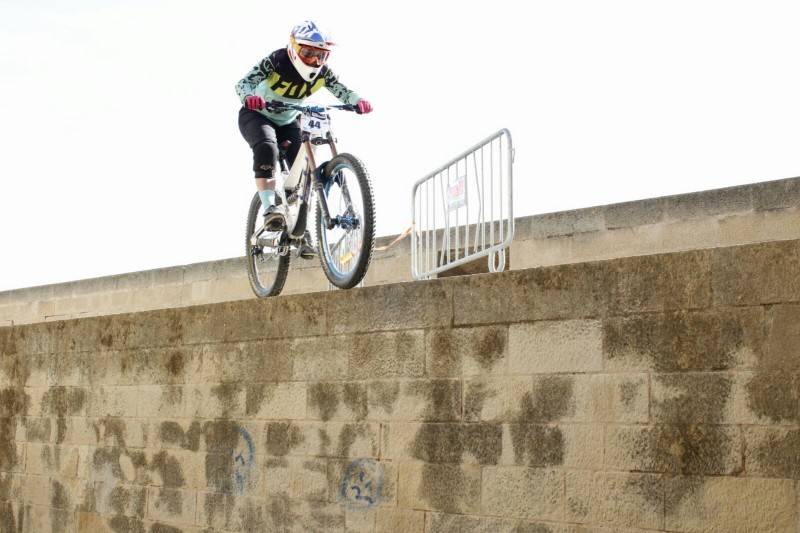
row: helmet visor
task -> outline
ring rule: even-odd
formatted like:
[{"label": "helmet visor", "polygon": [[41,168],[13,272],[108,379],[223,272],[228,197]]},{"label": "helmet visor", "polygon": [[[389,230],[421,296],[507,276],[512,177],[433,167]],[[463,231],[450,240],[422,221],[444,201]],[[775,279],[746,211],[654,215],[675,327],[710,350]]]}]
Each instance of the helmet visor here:
[{"label": "helmet visor", "polygon": [[317,67],[321,67],[327,60],[330,52],[329,51],[305,45],[298,44],[296,49],[298,57],[308,66]]}]

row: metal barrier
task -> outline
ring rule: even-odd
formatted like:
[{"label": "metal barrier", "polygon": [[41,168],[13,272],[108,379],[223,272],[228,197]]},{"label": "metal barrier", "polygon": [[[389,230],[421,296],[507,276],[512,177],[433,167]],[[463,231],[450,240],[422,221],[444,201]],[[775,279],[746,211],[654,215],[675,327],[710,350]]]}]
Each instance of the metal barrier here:
[{"label": "metal barrier", "polygon": [[514,155],[510,132],[506,129],[502,129],[414,184],[412,191],[412,274],[415,279],[424,279],[484,256],[488,256],[489,272],[499,272],[505,269],[505,250],[511,243],[514,233],[514,223],[512,203],[512,167]]}]

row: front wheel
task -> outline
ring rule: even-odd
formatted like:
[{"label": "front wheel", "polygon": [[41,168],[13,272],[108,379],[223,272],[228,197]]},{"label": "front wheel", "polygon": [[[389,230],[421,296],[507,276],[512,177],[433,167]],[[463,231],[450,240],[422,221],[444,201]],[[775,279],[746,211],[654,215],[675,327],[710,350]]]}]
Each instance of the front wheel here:
[{"label": "front wheel", "polygon": [[254,242],[256,230],[262,228],[261,200],[257,192],[251,202],[248,214],[246,228],[246,246],[245,251],[249,280],[253,291],[257,297],[261,298],[280,295],[288,274],[290,258],[288,244],[285,232],[282,232],[277,241],[261,237]]},{"label": "front wheel", "polygon": [[362,162],[355,156],[345,153],[336,156],[326,166],[324,172],[327,193],[326,198],[331,217],[335,224],[331,229],[325,228],[320,203],[317,204],[317,221],[316,228],[321,264],[324,271],[331,284],[340,289],[347,289],[357,286],[363,279],[369,266],[374,246],[375,214],[373,192],[368,173]]}]

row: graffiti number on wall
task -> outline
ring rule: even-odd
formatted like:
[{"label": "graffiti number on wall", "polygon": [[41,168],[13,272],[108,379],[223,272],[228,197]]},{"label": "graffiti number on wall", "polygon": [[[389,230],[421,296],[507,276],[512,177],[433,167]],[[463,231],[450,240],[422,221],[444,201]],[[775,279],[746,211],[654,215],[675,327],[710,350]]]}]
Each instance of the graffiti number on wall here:
[{"label": "graffiti number on wall", "polygon": [[355,459],[348,467],[342,479],[340,495],[342,501],[354,507],[370,507],[379,502],[383,485],[383,474],[382,467],[377,463],[368,459]]},{"label": "graffiti number on wall", "polygon": [[251,470],[255,457],[255,451],[253,442],[249,432],[240,426],[238,429],[238,439],[237,444],[233,451],[233,483],[236,494],[240,494],[244,491],[245,484],[250,475]]}]

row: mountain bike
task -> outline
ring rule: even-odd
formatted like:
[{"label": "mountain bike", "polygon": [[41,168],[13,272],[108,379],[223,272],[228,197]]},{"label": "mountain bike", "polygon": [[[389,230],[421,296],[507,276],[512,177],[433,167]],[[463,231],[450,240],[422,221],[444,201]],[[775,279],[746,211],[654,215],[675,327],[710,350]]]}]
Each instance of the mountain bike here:
[{"label": "mountain bike", "polygon": [[[276,205],[284,218],[283,228],[275,232],[265,229],[262,222],[263,210],[259,194],[255,194],[250,204],[246,227],[246,256],[249,282],[256,296],[260,298],[279,295],[287,278],[292,250],[297,250],[312,217],[319,258],[325,275],[333,286],[342,289],[353,288],[363,280],[370,263],[375,241],[375,212],[373,192],[368,172],[360,159],[349,153],[338,153],[336,140],[331,131],[329,109],[358,111],[355,105],[302,105],[274,101],[266,103],[268,108],[300,110],[301,147],[290,169],[286,155],[286,146],[281,146],[279,160],[281,171],[276,184]],[[324,145],[329,147],[331,160],[316,164],[317,148]],[[309,216],[316,204],[316,217]]]}]

